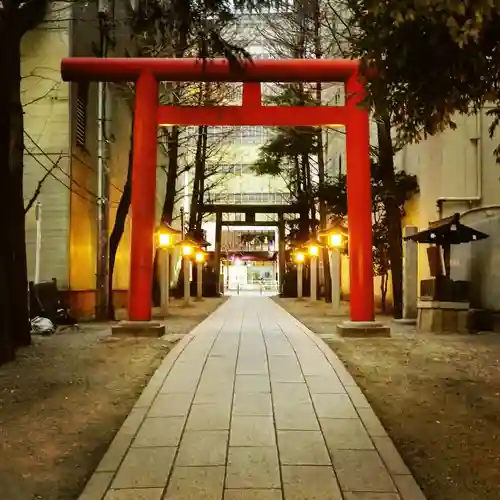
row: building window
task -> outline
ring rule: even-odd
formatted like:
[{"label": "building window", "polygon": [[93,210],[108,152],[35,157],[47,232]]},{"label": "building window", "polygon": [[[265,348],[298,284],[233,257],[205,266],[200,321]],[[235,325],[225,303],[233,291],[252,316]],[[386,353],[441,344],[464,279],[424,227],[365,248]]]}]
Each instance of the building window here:
[{"label": "building window", "polygon": [[240,139],[242,144],[249,145],[259,145],[263,143],[268,135],[265,127],[260,126],[256,127],[248,126],[242,126],[240,129]]},{"label": "building window", "polygon": [[88,93],[89,87],[87,82],[81,82],[77,84],[76,114],[76,144],[82,148],[86,148],[86,135],[87,115],[88,97]]},{"label": "building window", "polygon": [[220,165],[219,163],[219,172],[222,174],[233,174],[234,172],[234,165],[230,164],[221,163]]}]

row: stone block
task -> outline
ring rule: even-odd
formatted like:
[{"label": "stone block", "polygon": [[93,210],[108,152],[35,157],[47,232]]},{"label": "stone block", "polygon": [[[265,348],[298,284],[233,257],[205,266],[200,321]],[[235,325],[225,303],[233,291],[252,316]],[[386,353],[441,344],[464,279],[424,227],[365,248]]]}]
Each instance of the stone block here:
[{"label": "stone block", "polygon": [[133,447],[161,447],[178,446],[186,417],[159,417],[157,418],[146,418],[142,424],[132,444]]},{"label": "stone block", "polygon": [[175,455],[176,447],[157,447],[155,448],[131,448],[125,457],[118,471],[112,484],[112,489],[141,488],[163,488],[166,486]]},{"label": "stone block", "polygon": [[362,408],[369,408],[371,407],[365,396],[359,387],[355,386],[346,386],[346,390],[350,398],[354,405],[357,409]]},{"label": "stone block", "polygon": [[230,489],[248,489],[252,488],[263,489],[273,489],[281,487],[277,449],[273,446],[265,447],[233,447],[229,448],[229,452],[226,481],[226,487]]},{"label": "stone block", "polygon": [[330,465],[331,463],[327,448],[326,448],[322,433],[319,431],[278,431],[278,442],[280,459],[281,465]]},{"label": "stone block", "polygon": [[373,321],[362,322],[346,321],[337,326],[337,333],[343,337],[359,338],[384,337],[390,337],[390,327],[379,322]]},{"label": "stone block", "polygon": [[273,414],[271,396],[269,393],[238,393],[234,395],[233,410],[233,416],[264,416]]},{"label": "stone block", "polygon": [[295,405],[307,403],[311,404],[311,400],[308,387],[305,383],[294,383],[278,382],[272,381],[273,394],[273,398],[275,405],[280,404],[287,404]]},{"label": "stone block", "polygon": [[276,426],[278,430],[319,430],[319,426],[314,409],[311,403],[293,404],[295,403],[289,401],[284,403],[276,402],[274,407]]},{"label": "stone block", "polygon": [[320,375],[306,376],[306,381],[309,388],[310,394],[342,394],[346,392],[346,391],[339,378],[333,372],[331,365],[330,368],[330,372],[322,376]]},{"label": "stone block", "polygon": [[148,417],[183,417],[187,416],[193,397],[193,393],[173,393],[171,394],[159,394],[154,400],[148,414]]},{"label": "stone block", "polygon": [[377,492],[397,492],[394,484],[377,451],[373,450],[336,450],[332,455],[332,460],[342,491]]},{"label": "stone block", "polygon": [[376,448],[390,473],[393,475],[407,475],[411,474],[392,441],[390,437],[374,437],[373,440]]},{"label": "stone block", "polygon": [[224,493],[224,500],[282,500],[282,494],[281,490],[275,489],[226,489]]},{"label": "stone block", "polygon": [[320,423],[323,434],[329,450],[332,454],[336,450],[348,449],[353,450],[371,450],[375,448],[368,434],[360,420],[356,419],[320,419]]},{"label": "stone block", "polygon": [[225,469],[223,466],[217,467],[183,467],[175,466],[164,499],[181,500],[192,500],[196,499],[211,500],[221,500],[223,495]]},{"label": "stone block", "polygon": [[185,377],[178,376],[177,374],[171,372],[160,389],[160,394],[173,393],[194,393],[198,385],[198,379],[196,374],[191,376]]},{"label": "stone block", "polygon": [[347,394],[313,394],[312,396],[315,409],[319,418],[350,419],[357,419],[358,416],[352,402]]},{"label": "stone block", "polygon": [[183,436],[179,450],[176,465],[181,466],[214,466],[225,465],[227,451],[228,431],[186,431]]},{"label": "stone block", "polygon": [[387,437],[387,433],[380,421],[374,412],[372,408],[358,408],[358,413],[368,433],[372,437]]},{"label": "stone block", "polygon": [[[138,489],[131,489],[109,490],[103,500],[161,500],[163,489],[159,488],[142,488]],[[99,499],[102,497],[98,497]]]},{"label": "stone block", "polygon": [[233,397],[232,388],[228,388],[226,385],[221,388],[217,387],[212,387],[209,389],[202,390],[201,391],[199,387],[194,397],[194,405],[203,404],[230,405]]},{"label": "stone block", "polygon": [[275,445],[275,433],[272,416],[233,416],[231,423],[230,440],[230,446],[270,446]]},{"label": "stone block", "polygon": [[284,495],[287,500],[342,500],[342,495],[333,470],[330,466],[282,466],[282,474]]},{"label": "stone block", "polygon": [[113,478],[113,472],[95,472],[91,477],[87,483],[83,491],[78,500],[97,500],[102,498],[107,490]]},{"label": "stone block", "polygon": [[235,383],[235,392],[258,393],[270,393],[270,381],[268,375],[237,375]]},{"label": "stone block", "polygon": [[344,492],[344,500],[401,500],[400,496],[396,493],[381,493],[359,492]]},{"label": "stone block", "polygon": [[258,359],[239,358],[236,369],[236,375],[268,375],[268,369],[267,362],[264,355],[262,358]]},{"label": "stone block", "polygon": [[412,475],[397,475],[393,477],[399,492],[402,500],[426,500],[426,498],[419,486],[415,480]]},{"label": "stone block", "polygon": [[119,336],[148,337],[159,338],[165,334],[165,326],[158,322],[152,321],[122,321],[112,326],[112,335]]},{"label": "stone block", "polygon": [[457,333],[464,334],[469,333],[470,331],[469,327],[470,321],[469,319],[470,315],[470,311],[457,311]]},{"label": "stone block", "polygon": [[230,404],[219,404],[194,404],[191,409],[185,430],[225,430],[229,429],[231,409]]}]

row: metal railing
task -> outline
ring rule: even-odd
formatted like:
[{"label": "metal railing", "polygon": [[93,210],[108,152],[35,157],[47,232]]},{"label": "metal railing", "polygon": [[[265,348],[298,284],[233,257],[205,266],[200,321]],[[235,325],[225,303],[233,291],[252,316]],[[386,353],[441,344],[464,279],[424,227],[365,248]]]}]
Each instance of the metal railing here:
[{"label": "metal railing", "polygon": [[236,292],[237,296],[238,295],[243,292],[251,292],[263,294],[266,293],[279,293],[279,283],[277,280],[267,279],[262,280],[249,280],[245,283],[241,283],[237,281],[226,283],[226,290]]},{"label": "metal railing", "polygon": [[290,193],[280,192],[263,192],[259,193],[206,193],[205,199],[205,203],[212,204],[256,204],[260,203],[265,204],[265,203],[274,204],[289,204],[293,201]]}]

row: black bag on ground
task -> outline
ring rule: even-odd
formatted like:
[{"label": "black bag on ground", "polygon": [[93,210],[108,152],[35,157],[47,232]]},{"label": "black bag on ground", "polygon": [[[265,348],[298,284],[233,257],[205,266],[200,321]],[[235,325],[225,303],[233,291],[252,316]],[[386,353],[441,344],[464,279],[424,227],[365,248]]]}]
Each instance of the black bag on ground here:
[{"label": "black bag on ground", "polygon": [[49,281],[37,283],[29,282],[30,300],[30,320],[38,316],[50,319],[55,326],[69,326],[76,325],[77,321],[71,316],[67,307],[65,307],[61,301],[56,278]]}]

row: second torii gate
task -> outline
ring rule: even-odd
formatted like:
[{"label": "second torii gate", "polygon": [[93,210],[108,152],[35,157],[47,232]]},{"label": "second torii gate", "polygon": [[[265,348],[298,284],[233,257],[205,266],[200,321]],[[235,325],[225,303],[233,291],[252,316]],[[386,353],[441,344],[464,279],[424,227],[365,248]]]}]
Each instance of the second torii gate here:
[{"label": "second torii gate", "polygon": [[[369,112],[359,105],[365,94],[364,86],[358,76],[359,62],[350,60],[261,60],[243,62],[237,71],[224,59],[200,60],[196,59],[110,58],[66,58],[60,63],[64,81],[79,81],[136,82],[136,93],[134,127],[134,143],[131,208],[132,212],[130,279],[128,312],[130,321],[147,321],[151,319],[155,220],[157,137],[157,126],[181,125],[244,126],[346,126],[348,220],[350,265],[350,320],[356,322],[368,322],[374,320],[372,249],[372,214],[369,142]],[[242,106],[218,106],[206,107],[184,106],[159,106],[159,81],[244,82]],[[305,82],[344,82],[346,94],[346,106],[289,107],[263,106],[261,96],[261,82]]]}]

